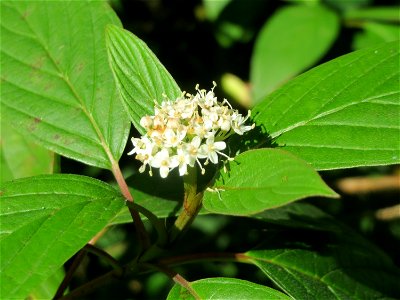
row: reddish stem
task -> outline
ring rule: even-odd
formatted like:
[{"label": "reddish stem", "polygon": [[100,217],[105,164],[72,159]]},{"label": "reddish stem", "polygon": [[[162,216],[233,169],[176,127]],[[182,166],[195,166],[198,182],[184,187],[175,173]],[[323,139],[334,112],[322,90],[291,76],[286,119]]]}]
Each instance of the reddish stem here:
[{"label": "reddish stem", "polygon": [[[128,207],[131,215],[134,222],[134,226],[135,226],[138,238],[144,251],[150,247],[150,240],[143,223],[140,217],[139,212],[132,208],[133,207]],[[122,194],[127,201],[134,203],[134,201],[125,180],[119,167],[118,163],[114,162],[112,166],[112,170],[115,178],[118,184]]]}]

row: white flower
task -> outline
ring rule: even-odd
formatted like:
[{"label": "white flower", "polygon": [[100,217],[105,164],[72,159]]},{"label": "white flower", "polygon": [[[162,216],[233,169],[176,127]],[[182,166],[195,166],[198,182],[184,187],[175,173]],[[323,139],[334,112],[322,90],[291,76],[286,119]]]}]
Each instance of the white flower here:
[{"label": "white flower", "polygon": [[[178,167],[180,176],[187,174],[187,166],[191,164],[192,160],[190,154],[185,150],[181,148],[178,148],[177,151],[177,155]],[[194,166],[194,161],[193,164]]]},{"label": "white flower", "polygon": [[189,163],[188,163],[192,168],[195,164],[196,160],[198,156],[199,149],[201,144],[201,138],[197,136],[195,136],[190,143],[184,145],[183,147],[186,153],[187,151],[189,158]]},{"label": "white flower", "polygon": [[206,140],[206,144],[203,144],[200,148],[198,156],[200,158],[206,158],[212,162],[212,163],[217,164],[218,162],[218,154],[216,153],[222,154],[224,154],[219,151],[226,149],[226,143],[222,141],[214,142],[214,137],[210,137]]},{"label": "white flower", "polygon": [[240,114],[237,113],[232,115],[232,120],[231,124],[232,128],[237,134],[242,135],[246,132],[254,128],[255,124],[254,124],[250,126],[245,126],[244,124],[250,116],[252,112],[248,111],[248,115],[245,117],[244,117]]},{"label": "white flower", "polygon": [[188,173],[188,167],[194,167],[197,163],[203,175],[205,171],[199,159],[206,159],[205,164],[210,162],[217,164],[220,155],[230,160],[233,159],[222,152],[226,147],[224,140],[234,133],[242,134],[255,126],[244,125],[250,116],[250,111],[245,118],[230,105],[226,98],[220,103],[214,93],[215,81],[211,91],[201,90],[196,86],[196,96],[184,92],[174,101],[166,98],[159,104],[155,102],[154,115],[141,117],[140,125],[146,130],[146,134],[140,138],[132,138],[133,149],[128,154],[136,154],[135,158],[142,162],[139,172],[144,172],[148,164],[150,168],[149,172],[152,176],[152,168],[159,168],[161,177],[166,178],[172,169],[178,167],[180,177]]},{"label": "white flower", "polygon": [[177,160],[176,156],[170,157],[169,153],[167,149],[163,149],[157,153],[154,157],[150,163],[151,167],[158,168],[160,169],[160,175],[162,178],[166,178],[171,169],[175,168],[178,164],[178,160]]},{"label": "white flower", "polygon": [[141,126],[147,129],[148,128],[150,128],[153,124],[153,120],[151,116],[145,116],[141,118],[140,123]]},{"label": "white flower", "polygon": [[164,139],[164,146],[167,147],[177,147],[181,142],[184,138],[186,134],[186,130],[184,127],[182,130],[178,130],[176,133],[173,129],[168,128],[164,131],[163,135]]},{"label": "white flower", "polygon": [[152,143],[146,136],[139,139],[140,138],[131,138],[131,141],[134,147],[134,149],[129,152],[128,155],[131,155],[135,153],[146,153],[151,152],[152,147]]}]

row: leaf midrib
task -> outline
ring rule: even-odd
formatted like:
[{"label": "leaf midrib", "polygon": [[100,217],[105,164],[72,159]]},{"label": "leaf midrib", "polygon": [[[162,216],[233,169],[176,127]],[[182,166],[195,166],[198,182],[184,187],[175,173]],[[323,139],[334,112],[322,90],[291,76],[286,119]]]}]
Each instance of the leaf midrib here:
[{"label": "leaf midrib", "polygon": [[[105,152],[111,164],[111,168],[114,164],[115,166],[116,161],[113,156],[109,147],[108,147],[104,137],[96,121],[93,117],[88,111],[83,100],[79,95],[75,89],[72,84],[62,71],[49,51],[45,45],[45,43],[41,40],[36,32],[27,20],[28,19],[21,17],[24,15],[16,9],[20,16],[22,20],[24,20],[27,25],[34,35],[34,36],[42,47],[45,53],[55,67],[59,74],[61,79],[63,79],[80,105],[82,110],[89,120],[100,141],[101,146]],[[67,14],[70,11],[66,10]],[[93,29],[93,23],[91,23],[92,27]]]},{"label": "leaf midrib", "polygon": [[[323,112],[307,120],[299,122],[278,131],[271,133],[271,138],[275,138],[283,134],[300,126],[302,126],[312,121],[331,114],[342,110],[347,108],[351,106],[370,101],[371,100],[385,96],[398,93],[398,91],[393,91],[393,92],[385,94],[376,95],[372,97],[367,98],[360,101],[351,102],[328,111]],[[308,89],[305,94],[304,94],[291,104],[286,111],[282,113],[280,118],[272,125],[275,126],[279,121],[291,108],[308,94],[312,90],[322,82],[326,80],[339,71],[338,69],[329,74],[321,80],[317,82],[314,86]],[[394,52],[394,54],[385,58],[369,68],[368,71],[369,72],[377,66],[399,54]],[[355,62],[356,61],[371,53],[368,53],[363,56],[356,57],[356,58],[346,64],[346,66]],[[366,72],[360,76],[359,76],[346,86],[346,88],[351,85],[355,82],[361,78],[359,77],[365,76]],[[320,110],[333,100],[336,99],[337,95],[331,99],[323,105]],[[388,79],[392,77],[388,77],[384,82],[388,80]],[[396,73],[390,76],[396,76]],[[345,89],[344,87],[341,92]]]}]

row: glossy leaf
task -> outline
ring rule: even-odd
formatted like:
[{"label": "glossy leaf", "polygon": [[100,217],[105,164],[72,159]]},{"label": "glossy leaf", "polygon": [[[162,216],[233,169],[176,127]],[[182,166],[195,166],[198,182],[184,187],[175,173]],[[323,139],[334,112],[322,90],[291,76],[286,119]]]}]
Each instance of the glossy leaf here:
[{"label": "glossy leaf", "polygon": [[237,156],[234,161],[230,163],[230,169],[228,173],[221,172],[220,176],[215,182],[212,188],[207,190],[204,195],[204,199],[203,203],[206,210],[216,213],[236,215],[247,215],[252,214],[276,207],[281,206],[306,197],[315,196],[337,197],[336,193],[329,188],[321,179],[317,173],[306,163],[287,152],[275,149],[260,149],[245,152]]},{"label": "glossy leaf", "polygon": [[113,25],[109,25],[106,31],[108,54],[111,67],[126,110],[128,113],[136,129],[142,134],[146,131],[140,125],[140,119],[145,115],[150,115],[154,114],[154,101],[161,103],[165,94],[169,99],[174,100],[181,95],[181,91],[172,77],[154,54],[143,41],[130,32]]},{"label": "glossy leaf", "polygon": [[58,270],[45,281],[36,287],[34,289],[29,295],[28,300],[33,300],[52,299],[54,296],[65,275],[65,272],[63,268],[61,268]]},{"label": "glossy leaf", "polygon": [[[190,283],[191,287],[201,299],[222,299],[227,300],[232,299],[290,299],[289,297],[281,292],[271,288],[247,281],[233,278],[224,278],[210,278],[198,280]],[[167,300],[174,300],[183,299],[187,300],[191,299],[195,299],[189,292],[188,290],[179,285],[175,284],[169,293]]]},{"label": "glossy leaf", "polygon": [[[299,219],[308,220],[315,224],[321,221],[323,225],[317,230],[302,230],[303,226],[294,231],[282,231],[276,232],[259,247],[245,254],[279,287],[295,299],[386,299],[392,297],[397,299],[400,295],[398,287],[398,279],[400,271],[384,253],[345,226],[337,224],[333,219],[320,212],[316,218],[311,214],[306,217],[303,213],[299,214],[294,213],[289,216],[298,224]],[[332,223],[328,231],[321,231],[329,222]]]},{"label": "glossy leaf", "polygon": [[251,81],[253,88],[252,92],[254,104],[273,91],[287,81],[308,67],[316,63],[327,51],[335,39],[339,28],[339,21],[334,12],[323,6],[317,5],[308,6],[304,5],[293,5],[284,7],[275,13],[267,22],[263,27],[257,38],[251,62]]},{"label": "glossy leaf", "polygon": [[45,175],[21,179],[5,183],[1,188],[0,220],[1,224],[1,294],[4,299],[25,298],[31,290],[48,278],[97,233],[121,210],[125,203],[123,198],[116,189],[100,181],[83,176],[54,174],[56,175]]},{"label": "glossy leaf", "polygon": [[124,149],[129,129],[129,122],[120,102],[108,63],[105,45],[104,30],[107,23],[121,24],[115,14],[106,3],[98,1],[1,1],[1,76],[2,82],[1,95],[2,117],[22,133],[31,137],[38,143],[57,153],[93,166],[111,169],[111,164],[118,160]]},{"label": "glossy leaf", "polygon": [[265,99],[253,111],[255,116],[254,121],[264,129],[277,145],[309,162],[317,169],[330,169],[360,166],[393,164],[400,161],[399,152],[400,146],[399,99],[399,49],[397,41],[372,48],[362,50],[340,57],[313,69],[293,80]]},{"label": "glossy leaf", "polygon": [[43,174],[51,174],[53,171],[54,164],[58,164],[55,161],[55,154],[34,143],[28,138],[20,134],[4,122],[1,122],[1,140],[0,147],[1,169],[0,183],[14,179]]}]

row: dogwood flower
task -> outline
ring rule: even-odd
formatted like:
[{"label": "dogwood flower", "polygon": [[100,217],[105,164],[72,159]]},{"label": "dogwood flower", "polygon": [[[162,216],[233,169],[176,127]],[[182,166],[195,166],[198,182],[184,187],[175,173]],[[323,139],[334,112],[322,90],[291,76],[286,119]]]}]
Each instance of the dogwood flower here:
[{"label": "dogwood flower", "polygon": [[214,142],[214,137],[209,137],[206,141],[206,143],[201,146],[199,152],[198,157],[201,158],[206,158],[212,162],[212,163],[217,164],[218,162],[218,154],[225,156],[225,154],[220,151],[225,149],[226,147],[226,143],[222,141]]},{"label": "dogwood flower", "polygon": [[173,101],[167,98],[160,103],[155,103],[153,116],[143,116],[140,121],[140,125],[146,130],[146,134],[139,138],[131,138],[133,149],[127,155],[136,154],[135,158],[142,162],[139,172],[144,172],[148,164],[150,176],[153,168],[159,168],[160,176],[165,179],[171,170],[178,168],[180,177],[188,173],[188,167],[194,167],[197,163],[203,175],[205,171],[200,160],[206,159],[205,164],[209,163],[218,164],[219,155],[231,161],[233,159],[221,151],[227,149],[224,140],[234,133],[242,134],[254,128],[254,125],[244,125],[250,116],[250,111],[245,118],[230,105],[226,98],[220,103],[214,93],[215,83],[210,91],[203,90],[196,86],[196,95],[185,93]]},{"label": "dogwood flower", "polygon": [[160,175],[163,179],[167,177],[170,170],[176,167],[179,163],[176,156],[170,157],[170,155],[167,149],[163,149],[155,155],[150,164],[152,167],[161,169],[160,170]]}]

